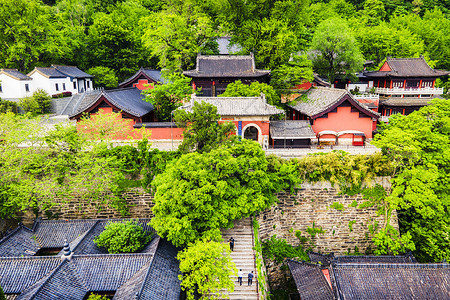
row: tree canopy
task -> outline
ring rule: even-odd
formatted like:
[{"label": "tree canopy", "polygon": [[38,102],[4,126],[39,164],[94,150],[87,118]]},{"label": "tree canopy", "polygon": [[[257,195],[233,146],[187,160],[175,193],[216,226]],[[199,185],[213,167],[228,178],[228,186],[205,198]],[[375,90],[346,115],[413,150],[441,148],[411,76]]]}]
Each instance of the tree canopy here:
[{"label": "tree canopy", "polygon": [[396,176],[392,180],[392,193],[387,199],[398,211],[401,233],[410,235],[415,245],[415,256],[422,262],[449,260],[450,256],[448,245],[450,241],[450,214],[449,199],[450,195],[449,184],[450,138],[450,100],[435,100],[432,105],[423,108],[407,116],[396,115],[390,118],[390,122],[380,135],[376,137],[373,143],[382,148],[384,154],[393,162],[396,169]]},{"label": "tree canopy", "polygon": [[178,246],[186,245],[203,237],[217,241],[221,237],[220,228],[228,228],[232,226],[232,221],[248,216],[269,206],[277,200],[274,193],[280,190],[282,186],[275,172],[270,172],[265,154],[260,145],[252,141],[244,140],[233,145],[225,145],[208,153],[192,153],[184,155],[167,167],[165,171],[154,179],[153,184],[156,191],[153,210],[155,217],[151,220],[151,224],[159,234]]},{"label": "tree canopy", "polygon": [[178,127],[184,128],[183,135],[183,141],[178,150],[185,153],[194,150],[200,153],[204,152],[208,152],[215,148],[217,148],[224,143],[233,139],[232,132],[234,132],[235,128],[234,124],[230,122],[219,124],[220,117],[217,113],[217,108],[213,105],[203,102],[195,102],[192,108],[193,112],[188,112],[184,110],[178,110],[173,114]]}]

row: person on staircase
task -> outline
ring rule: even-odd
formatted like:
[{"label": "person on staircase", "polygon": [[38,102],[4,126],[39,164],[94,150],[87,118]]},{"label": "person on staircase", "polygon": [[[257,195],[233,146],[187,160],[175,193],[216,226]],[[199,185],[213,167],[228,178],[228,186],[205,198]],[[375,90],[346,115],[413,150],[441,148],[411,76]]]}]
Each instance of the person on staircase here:
[{"label": "person on staircase", "polygon": [[242,287],[242,281],[243,273],[241,268],[240,271],[238,273],[238,281]]},{"label": "person on staircase", "polygon": [[230,249],[232,252],[234,249],[234,245],[235,241],[233,237],[230,237],[229,241]]},{"label": "person on staircase", "polygon": [[252,270],[251,273],[248,273],[248,286],[251,286],[252,284],[252,282],[254,275]]}]

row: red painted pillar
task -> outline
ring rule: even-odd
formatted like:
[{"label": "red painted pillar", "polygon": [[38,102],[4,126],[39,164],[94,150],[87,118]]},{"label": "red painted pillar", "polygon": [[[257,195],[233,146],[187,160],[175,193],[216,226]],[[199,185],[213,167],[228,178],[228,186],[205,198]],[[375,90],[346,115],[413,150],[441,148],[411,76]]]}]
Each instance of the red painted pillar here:
[{"label": "red painted pillar", "polygon": [[393,85],[393,80],[390,80],[390,89],[392,89]]},{"label": "red painted pillar", "polygon": [[432,84],[432,88],[436,87],[435,86],[435,80],[433,80]]}]

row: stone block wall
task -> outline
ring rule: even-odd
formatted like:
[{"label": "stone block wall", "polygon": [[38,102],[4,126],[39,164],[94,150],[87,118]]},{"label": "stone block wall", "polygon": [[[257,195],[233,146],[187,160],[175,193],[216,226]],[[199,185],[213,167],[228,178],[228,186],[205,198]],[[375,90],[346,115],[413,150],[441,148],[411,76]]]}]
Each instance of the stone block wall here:
[{"label": "stone block wall", "polygon": [[[325,232],[314,239],[316,246],[314,250],[326,253],[331,252],[342,255],[350,249],[353,253],[356,245],[362,254],[372,244],[369,232],[368,225],[373,224],[375,220],[379,222],[380,228],[384,223],[383,216],[377,216],[377,210],[373,207],[361,209],[350,205],[356,200],[359,205],[365,201],[360,193],[354,196],[340,195],[336,189],[330,188],[310,188],[297,190],[295,196],[285,192],[278,195],[279,203],[256,216],[260,226],[260,234],[262,241],[274,235],[286,239],[288,243],[297,246],[300,240],[294,234],[299,229],[304,237],[310,237],[306,230],[309,227],[321,227]],[[397,216],[395,212],[391,220],[391,224],[398,229]],[[343,205],[343,210],[339,210],[331,206],[336,202]],[[352,223],[351,230],[349,224]]]},{"label": "stone block wall", "polygon": [[[124,217],[115,209],[107,206],[98,202],[93,201],[89,203],[85,201],[78,201],[74,202],[66,203],[52,207],[49,211],[50,214],[47,214],[40,212],[39,218],[48,219],[50,215],[54,218],[61,219],[94,219],[98,218],[102,219],[117,218]],[[153,205],[153,197],[151,194],[136,192],[129,192],[122,195],[126,200],[129,207],[129,215],[125,217],[136,218],[149,218],[153,217],[152,209]],[[31,212],[26,212],[22,218],[22,222],[26,225],[32,225],[36,216]]]}]

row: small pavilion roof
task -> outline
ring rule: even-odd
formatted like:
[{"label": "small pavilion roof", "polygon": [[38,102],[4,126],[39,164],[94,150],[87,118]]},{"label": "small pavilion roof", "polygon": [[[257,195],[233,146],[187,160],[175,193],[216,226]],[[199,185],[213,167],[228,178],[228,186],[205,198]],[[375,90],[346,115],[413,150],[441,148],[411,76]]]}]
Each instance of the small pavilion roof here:
[{"label": "small pavilion roof", "polygon": [[306,139],[317,138],[308,120],[286,120],[284,121],[270,121],[270,134],[273,139]]},{"label": "small pavilion roof", "polygon": [[163,83],[164,80],[161,76],[161,70],[150,69],[140,68],[135,74],[130,77],[119,84],[119,88],[122,88],[134,82],[139,78],[142,76],[148,79],[148,80],[156,82]]},{"label": "small pavilion roof", "polygon": [[265,97],[263,94],[259,97],[198,97],[194,95],[191,96],[191,101],[177,109],[183,109],[189,112],[193,111],[194,101],[199,103],[203,102],[211,104],[217,107],[217,113],[222,116],[267,116],[279,114],[284,112],[283,110],[279,109],[274,106],[267,104]]},{"label": "small pavilion roof", "polygon": [[363,113],[377,119],[379,118],[380,114],[370,109],[366,106],[353,98],[351,94],[346,89],[340,89],[320,87],[313,87],[303,96],[299,97],[296,104],[288,106],[314,119],[319,117],[333,110],[345,101],[349,101],[351,105]]},{"label": "small pavilion roof", "polygon": [[236,78],[257,78],[266,76],[270,74],[270,70],[260,70],[256,68],[253,54],[249,55],[198,55],[197,60],[196,69],[182,72],[185,76],[196,78],[225,78],[229,77]]},{"label": "small pavilion roof", "polygon": [[428,65],[423,56],[417,58],[395,58],[387,57],[385,64],[383,67],[387,67],[388,70],[384,71],[369,71],[363,73],[365,77],[372,78],[378,78],[391,77],[404,78],[413,77],[417,78],[424,77],[432,77],[434,78],[450,74],[449,71],[433,69]]},{"label": "small pavilion roof", "polygon": [[20,72],[16,69],[2,69],[4,68],[0,69],[0,74],[4,74],[14,79],[19,80],[32,80],[32,78]]}]

